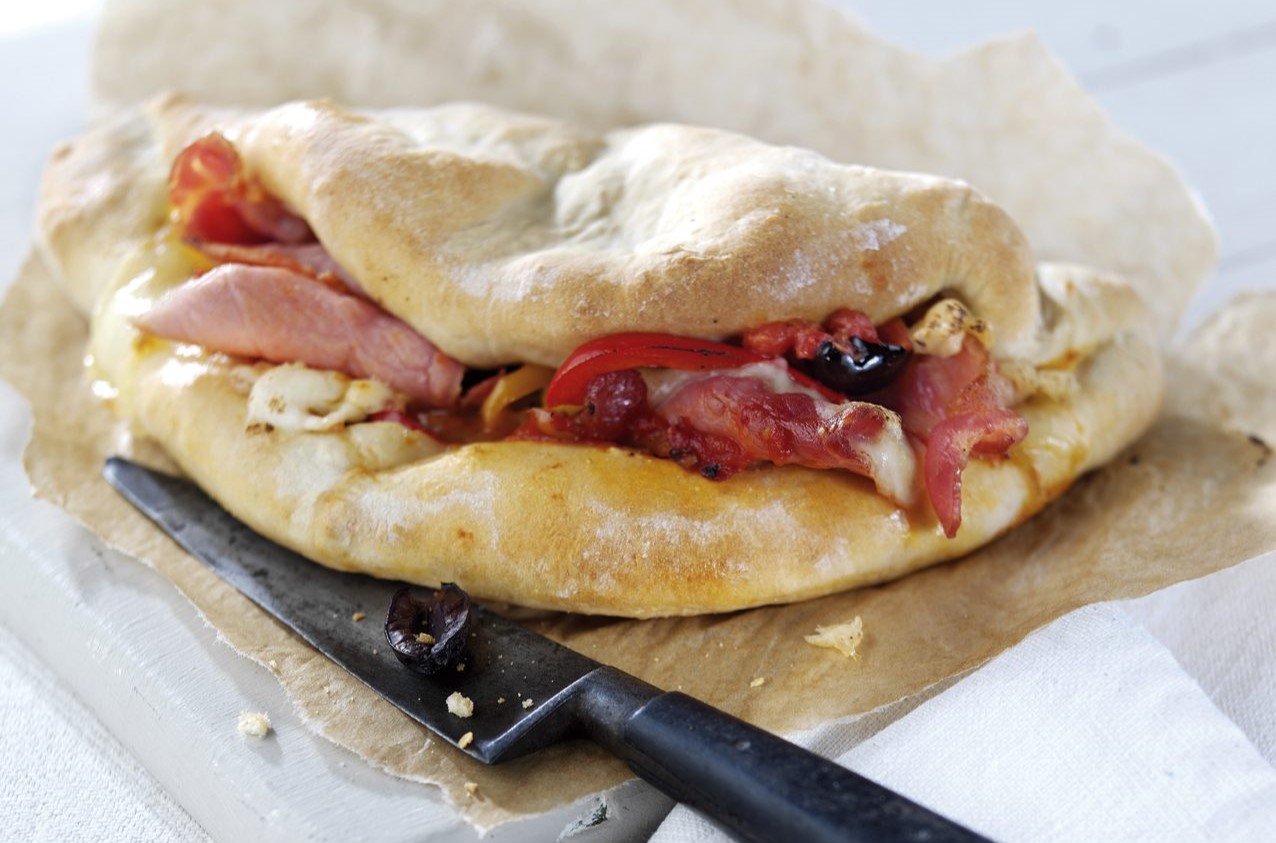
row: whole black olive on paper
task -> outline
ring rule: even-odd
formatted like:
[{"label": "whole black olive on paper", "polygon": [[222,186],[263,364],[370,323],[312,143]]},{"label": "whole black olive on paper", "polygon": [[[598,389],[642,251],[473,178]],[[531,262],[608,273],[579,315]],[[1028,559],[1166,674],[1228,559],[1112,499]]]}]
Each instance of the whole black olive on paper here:
[{"label": "whole black olive on paper", "polygon": [[407,587],[398,591],[392,599],[385,626],[386,638],[399,660],[410,669],[428,675],[435,674],[459,660],[467,642],[472,617],[468,594],[454,584],[445,582],[441,589],[425,600],[416,598]]}]

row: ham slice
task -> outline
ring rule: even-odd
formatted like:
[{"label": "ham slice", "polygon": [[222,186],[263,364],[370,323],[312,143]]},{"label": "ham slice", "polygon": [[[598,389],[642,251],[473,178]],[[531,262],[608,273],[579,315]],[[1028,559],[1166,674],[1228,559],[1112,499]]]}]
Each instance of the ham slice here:
[{"label": "ham slice", "polygon": [[168,293],[135,322],[140,328],[159,337],[201,345],[211,350],[279,363],[301,362],[313,368],[335,370],[357,378],[374,378],[406,396],[415,407],[448,407],[457,403],[464,367],[449,358],[407,324],[365,300],[333,289],[289,269],[225,263]]}]

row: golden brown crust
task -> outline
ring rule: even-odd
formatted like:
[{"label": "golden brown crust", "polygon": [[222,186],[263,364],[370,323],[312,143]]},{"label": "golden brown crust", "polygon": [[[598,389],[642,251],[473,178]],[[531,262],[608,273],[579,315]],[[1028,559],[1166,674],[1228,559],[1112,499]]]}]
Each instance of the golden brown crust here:
[{"label": "golden brown crust", "polygon": [[[714,483],[667,462],[617,448],[508,442],[463,446],[430,457],[420,435],[393,424],[361,424],[327,433],[263,432],[246,421],[247,390],[259,370],[218,357],[177,356],[166,344],[103,344],[131,358],[114,369],[130,418],[231,511],[260,531],[327,565],[424,583],[456,581],[479,597],[550,609],[641,616],[722,611],[814,596],[881,580],[970,551],[1020,522],[1139,434],[1155,414],[1161,390],[1159,359],[1144,335],[1142,309],[1128,288],[1084,269],[1033,265],[1021,236],[1005,215],[961,183],[836,165],[797,150],[769,148],[727,133],[667,125],[593,135],[553,122],[470,105],[361,118],[328,104],[301,104],[257,116],[215,114],[173,98],[153,104],[148,116],[107,126],[57,156],[45,181],[41,214],[42,242],[84,308],[117,276],[121,255],[162,225],[164,164],[184,143],[217,126],[236,142],[250,167],[301,213],[368,292],[465,362],[558,361],[581,339],[638,328],[717,337],[780,317],[822,318],[837,307],[857,307],[881,321],[943,292],[958,296],[992,327],[993,355],[1026,368],[1029,391],[1040,365],[1077,389],[1049,389],[1020,405],[1031,432],[1007,460],[972,462],[963,478],[963,523],[956,539],[947,539],[928,509],[899,510],[863,479],[842,472],[768,467]],[[643,152],[651,144],[674,151],[663,170]]]}]

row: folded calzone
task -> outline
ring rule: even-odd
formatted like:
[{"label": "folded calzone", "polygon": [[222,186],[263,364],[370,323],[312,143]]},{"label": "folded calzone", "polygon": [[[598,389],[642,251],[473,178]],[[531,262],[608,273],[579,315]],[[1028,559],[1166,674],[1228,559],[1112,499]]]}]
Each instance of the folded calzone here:
[{"label": "folded calzone", "polygon": [[325,565],[427,584],[455,581],[475,596],[533,607],[640,617],[722,611],[807,598],[882,580],[965,553],[1017,525],[1140,434],[1156,413],[1162,389],[1159,359],[1138,297],[1120,280],[1086,268],[1038,263],[1008,215],[963,182],[834,163],[816,154],[706,128],[656,124],[602,133],[471,103],[369,114],[315,101],[258,112],[221,111],[170,96],[91,131],[55,153],[42,187],[39,222],[43,252],[93,326],[87,359],[94,390],[242,521]]}]

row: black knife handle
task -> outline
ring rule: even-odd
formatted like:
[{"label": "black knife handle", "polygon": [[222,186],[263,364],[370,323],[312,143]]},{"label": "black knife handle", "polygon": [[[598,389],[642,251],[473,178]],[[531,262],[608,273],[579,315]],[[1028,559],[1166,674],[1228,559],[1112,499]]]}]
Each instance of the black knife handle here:
[{"label": "black knife handle", "polygon": [[931,843],[988,843],[986,839],[873,782],[800,747],[678,692],[665,693],[620,671],[604,667],[590,675],[588,688],[579,701],[580,714],[593,738],[627,762],[635,772],[673,798],[698,809],[744,839],[761,843],[825,843],[920,841]]}]

